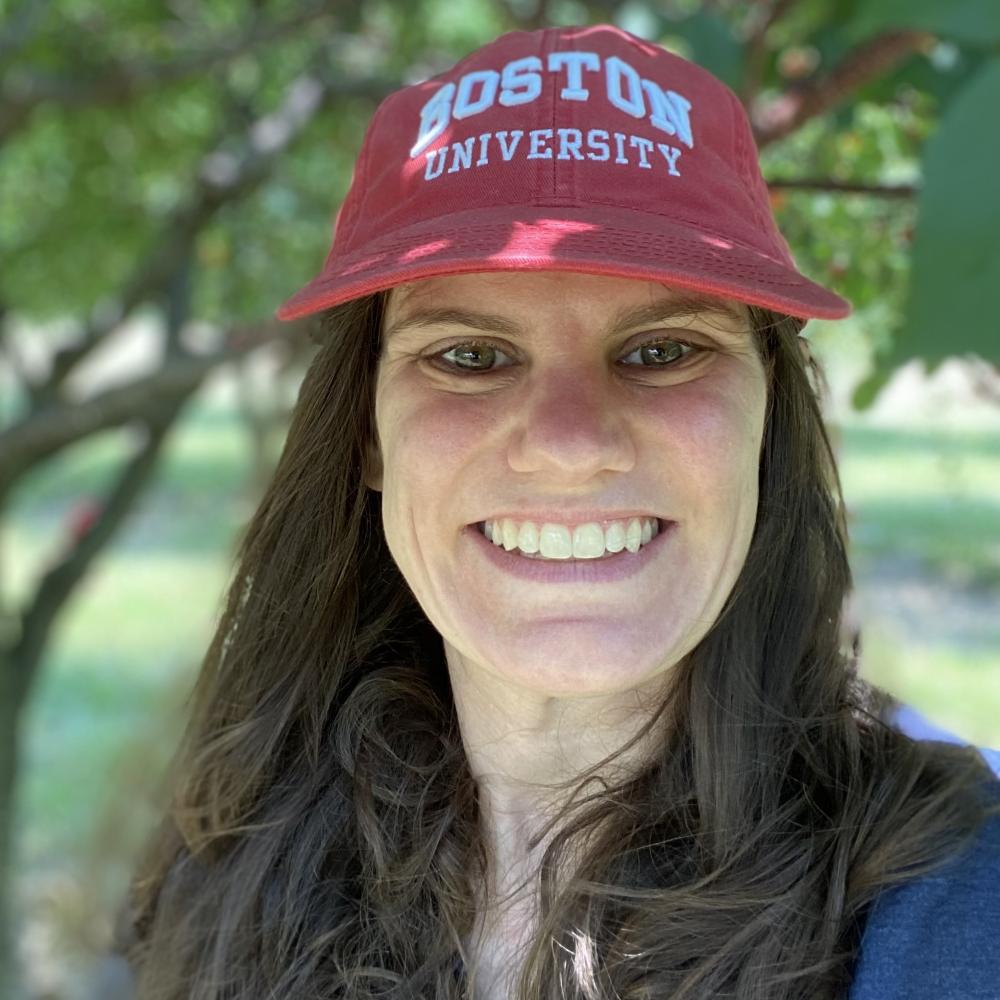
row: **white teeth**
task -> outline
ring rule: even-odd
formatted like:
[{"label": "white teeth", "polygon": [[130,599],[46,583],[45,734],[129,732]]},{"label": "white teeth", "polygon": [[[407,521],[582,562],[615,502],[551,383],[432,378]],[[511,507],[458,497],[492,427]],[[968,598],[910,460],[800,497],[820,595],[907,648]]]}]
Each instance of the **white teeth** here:
[{"label": "white teeth", "polygon": [[484,522],[484,534],[497,546],[502,545],[508,551],[517,550],[528,557],[555,559],[596,559],[628,549],[632,554],[658,534],[658,521],[654,518],[637,518],[626,521],[609,522],[606,531],[596,521],[578,525],[572,530],[564,525],[550,523],[538,524],[528,521],[519,525],[511,519]]}]

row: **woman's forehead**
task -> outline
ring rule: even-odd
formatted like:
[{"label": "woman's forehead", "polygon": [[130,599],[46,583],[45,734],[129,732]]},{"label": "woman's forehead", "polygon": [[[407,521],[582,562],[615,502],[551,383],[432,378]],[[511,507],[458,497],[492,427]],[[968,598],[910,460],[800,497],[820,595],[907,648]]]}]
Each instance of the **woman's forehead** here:
[{"label": "woman's forehead", "polygon": [[677,287],[663,282],[582,272],[550,271],[520,271],[474,272],[418,279],[393,286],[387,295],[387,312],[395,314],[428,305],[441,306],[446,300],[479,304],[491,296],[515,310],[521,301],[534,305],[539,301],[546,303],[551,295],[565,295],[574,301],[584,300],[601,307],[616,308],[624,304],[673,304],[690,314],[705,313],[717,314],[744,329],[750,326],[747,304],[732,299]]}]

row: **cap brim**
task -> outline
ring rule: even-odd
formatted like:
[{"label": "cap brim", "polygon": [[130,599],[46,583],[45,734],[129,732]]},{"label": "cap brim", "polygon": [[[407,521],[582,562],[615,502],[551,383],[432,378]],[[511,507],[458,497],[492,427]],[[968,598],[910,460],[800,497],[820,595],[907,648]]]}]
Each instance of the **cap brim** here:
[{"label": "cap brim", "polygon": [[329,257],[323,272],[283,303],[275,314],[279,320],[293,320],[410,280],[442,275],[497,270],[560,270],[642,279],[673,284],[680,288],[733,299],[801,318],[841,319],[852,312],[850,302],[802,275],[793,266],[733,241],[659,216],[614,208],[595,207],[567,209],[541,206],[471,211],[443,216],[391,233],[366,245],[358,254]]}]

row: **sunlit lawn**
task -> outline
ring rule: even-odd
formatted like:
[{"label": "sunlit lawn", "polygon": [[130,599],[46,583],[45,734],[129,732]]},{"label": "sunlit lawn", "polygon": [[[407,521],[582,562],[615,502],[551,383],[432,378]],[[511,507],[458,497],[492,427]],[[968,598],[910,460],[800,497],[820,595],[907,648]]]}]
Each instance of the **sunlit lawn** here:
[{"label": "sunlit lawn", "polygon": [[869,557],[901,555],[916,557],[953,580],[983,586],[1000,583],[1000,432],[949,432],[909,431],[853,426],[844,430],[841,473],[846,502],[857,520],[852,523],[852,540],[860,556]]}]

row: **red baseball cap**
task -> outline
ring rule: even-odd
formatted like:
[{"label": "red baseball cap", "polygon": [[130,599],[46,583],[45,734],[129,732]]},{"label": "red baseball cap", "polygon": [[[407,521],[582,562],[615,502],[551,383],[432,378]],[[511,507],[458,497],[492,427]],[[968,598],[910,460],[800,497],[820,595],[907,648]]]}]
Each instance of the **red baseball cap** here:
[{"label": "red baseball cap", "polygon": [[320,274],[280,306],[277,317],[288,321],[415,278],[477,271],[548,269],[647,279],[765,307],[797,317],[842,318],[851,312],[851,303],[800,274],[774,221],[748,118],[737,96],[707,70],[623,30],[603,25],[508,33],[483,46],[437,77],[392,93],[379,105],[368,126],[349,189],[335,220],[333,243]]}]

